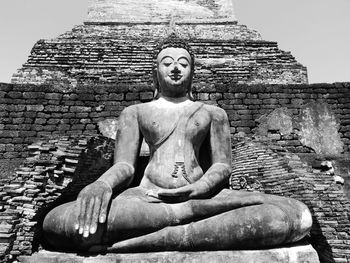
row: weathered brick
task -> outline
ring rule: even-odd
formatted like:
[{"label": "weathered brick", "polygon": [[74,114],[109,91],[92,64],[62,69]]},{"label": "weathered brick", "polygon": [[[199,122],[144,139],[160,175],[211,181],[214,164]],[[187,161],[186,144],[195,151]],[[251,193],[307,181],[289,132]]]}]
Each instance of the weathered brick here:
[{"label": "weathered brick", "polygon": [[44,110],[44,106],[42,105],[27,105],[26,107],[27,111],[30,111],[39,112]]},{"label": "weathered brick", "polygon": [[79,106],[71,106],[70,108],[70,112],[91,112],[91,107]]},{"label": "weathered brick", "polygon": [[44,131],[55,131],[57,128],[57,126],[55,125],[44,125],[43,128]]},{"label": "weathered brick", "polygon": [[243,102],[245,104],[261,104],[261,100],[257,99],[244,99]]},{"label": "weathered brick", "polygon": [[83,130],[85,126],[85,124],[73,124],[71,127],[72,130]]},{"label": "weathered brick", "polygon": [[70,130],[71,126],[68,124],[61,124],[57,126],[57,129],[60,131],[66,131]]},{"label": "weathered brick", "polygon": [[24,123],[25,118],[13,118],[13,123],[16,124],[20,124]]},{"label": "weathered brick", "polygon": [[212,100],[216,101],[221,99],[223,98],[223,94],[221,93],[215,92],[217,93],[210,93],[209,95],[209,99]]},{"label": "weathered brick", "polygon": [[45,93],[43,92],[31,92],[25,91],[27,92],[23,92],[23,98],[28,99],[38,99],[45,98]]},{"label": "weathered brick", "polygon": [[127,93],[125,97],[125,98],[127,101],[131,101],[140,99],[139,93]]},{"label": "weathered brick", "polygon": [[46,105],[44,109],[45,109],[45,112],[57,112],[61,113],[68,112],[69,108],[68,106],[60,105]]},{"label": "weathered brick", "polygon": [[5,152],[3,155],[4,158],[7,159],[11,159],[18,158],[19,154],[18,152]]},{"label": "weathered brick", "polygon": [[141,91],[140,96],[141,101],[149,101],[153,99],[153,92],[142,92]]},{"label": "weathered brick", "polygon": [[37,114],[36,112],[24,112],[23,115],[24,117],[31,118],[35,118]]},{"label": "weathered brick", "polygon": [[87,112],[77,112],[75,117],[78,118],[87,118],[89,115],[89,113]]},{"label": "weathered brick", "polygon": [[45,99],[50,100],[61,100],[63,96],[62,94],[58,93],[46,93],[45,95]]},{"label": "weathered brick", "polygon": [[8,152],[13,152],[14,150],[14,144],[6,144],[5,147],[5,151]]},{"label": "weathered brick", "polygon": [[[112,100],[121,101],[124,99],[124,94],[122,93],[112,93],[108,95],[108,100]],[[103,100],[107,100],[107,98],[102,98]],[[104,96],[106,96],[105,94]]]},{"label": "weathered brick", "polygon": [[10,111],[14,111],[18,112],[25,111],[23,110],[27,107],[24,105],[6,105],[6,110]]},{"label": "weathered brick", "polygon": [[87,124],[86,127],[87,130],[95,130],[96,129],[96,125],[94,124]]},{"label": "weathered brick", "polygon": [[50,125],[55,124],[59,124],[60,123],[60,119],[56,119],[52,118],[52,119],[47,120],[47,124]]},{"label": "weathered brick", "polygon": [[19,133],[19,131],[14,130],[8,131],[10,130],[2,130],[4,131],[0,131],[0,138],[3,137],[1,138],[6,138],[10,137],[11,138],[13,137],[17,137]]},{"label": "weathered brick", "polygon": [[22,92],[19,92],[11,91],[7,93],[7,96],[10,98],[14,98],[14,99],[18,98],[22,98]]},{"label": "weathered brick", "polygon": [[6,149],[6,145],[4,144],[0,144],[0,152],[4,152]]},{"label": "weathered brick", "polygon": [[91,123],[91,120],[89,119],[80,119],[80,123],[85,124]]},{"label": "weathered brick", "polygon": [[79,100],[86,101],[93,101],[95,100],[95,96],[92,94],[83,93],[79,94]]}]

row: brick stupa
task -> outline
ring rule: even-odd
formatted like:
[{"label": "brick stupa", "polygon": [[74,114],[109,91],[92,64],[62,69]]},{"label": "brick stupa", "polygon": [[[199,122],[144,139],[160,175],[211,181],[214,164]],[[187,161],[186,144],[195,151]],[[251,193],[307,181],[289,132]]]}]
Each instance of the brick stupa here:
[{"label": "brick stupa", "polygon": [[193,48],[196,56],[196,72],[194,82],[195,86],[209,80],[216,83],[275,84],[297,84],[307,83],[307,70],[289,53],[279,49],[276,42],[262,40],[258,32],[239,24],[235,18],[232,0],[201,1],[197,0],[182,1],[178,0],[150,0],[146,1],[126,0],[90,0],[88,15],[84,24],[75,27],[70,31],[54,39],[38,41],[34,46],[26,63],[13,75],[12,83],[49,84],[61,83],[74,85],[83,84],[125,83],[147,85],[152,85],[152,52],[157,42],[173,31],[189,41]]}]

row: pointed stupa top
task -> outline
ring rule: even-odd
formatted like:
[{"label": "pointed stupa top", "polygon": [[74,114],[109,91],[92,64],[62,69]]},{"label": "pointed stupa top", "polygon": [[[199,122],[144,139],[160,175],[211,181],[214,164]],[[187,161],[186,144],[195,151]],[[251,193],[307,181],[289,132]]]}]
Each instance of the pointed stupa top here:
[{"label": "pointed stupa top", "polygon": [[233,0],[147,0],[143,1],[135,0],[89,0],[88,16],[85,22],[88,23],[168,23],[171,19],[176,20],[177,24],[187,23],[191,24],[204,23],[228,23],[237,21],[234,14],[234,9]]}]

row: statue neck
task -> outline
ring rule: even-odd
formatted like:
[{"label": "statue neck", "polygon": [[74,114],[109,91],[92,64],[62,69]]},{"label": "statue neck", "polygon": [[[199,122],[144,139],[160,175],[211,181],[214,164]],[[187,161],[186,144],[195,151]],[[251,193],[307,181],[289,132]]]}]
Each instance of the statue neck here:
[{"label": "statue neck", "polygon": [[190,100],[189,99],[187,96],[181,97],[169,97],[162,94],[161,94],[159,99],[165,100],[165,101],[170,103],[179,104]]},{"label": "statue neck", "polygon": [[157,101],[156,99],[156,105],[163,108],[169,108],[167,109],[183,107],[191,103],[192,103],[192,101],[186,97],[177,98],[169,97],[168,97],[161,95]]}]

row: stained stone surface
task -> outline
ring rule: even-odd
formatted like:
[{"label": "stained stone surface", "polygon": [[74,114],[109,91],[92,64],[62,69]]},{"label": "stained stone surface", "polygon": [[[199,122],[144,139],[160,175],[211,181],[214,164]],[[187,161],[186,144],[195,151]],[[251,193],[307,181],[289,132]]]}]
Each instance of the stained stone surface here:
[{"label": "stained stone surface", "polygon": [[293,129],[293,124],[292,113],[285,107],[281,107],[283,108],[278,108],[276,109],[271,113],[267,116],[263,115],[256,121],[259,122],[256,132],[259,135],[267,136],[269,131],[277,131],[282,135],[288,135],[292,133]]},{"label": "stained stone surface", "polygon": [[44,251],[37,253],[32,256],[19,257],[19,262],[24,263],[52,263],[56,262],[67,263],[110,263],[114,262],[123,263],[139,262],[148,263],[154,262],[161,263],[202,263],[207,262],[214,263],[237,262],[262,263],[277,263],[281,262],[286,263],[318,263],[319,261],[316,251],[312,247],[311,245],[297,245],[299,246],[262,250],[223,251],[207,252],[171,252],[124,254],[110,254],[102,256],[85,257],[74,254],[50,252]]},{"label": "stained stone surface", "polygon": [[191,23],[214,22],[235,22],[236,20],[234,14],[233,0],[189,0],[185,1],[177,0],[149,0],[145,1],[131,0],[89,0],[88,16],[86,22],[94,23],[102,22],[106,23],[110,22],[121,23],[142,23],[146,22],[151,23],[169,23],[170,20],[174,20],[177,23]]},{"label": "stained stone surface", "polygon": [[102,135],[109,138],[114,139],[116,138],[117,127],[118,123],[118,119],[116,118],[109,118],[98,122],[98,128]]},{"label": "stained stone surface", "polygon": [[313,102],[306,105],[302,111],[301,121],[300,126],[300,140],[302,144],[311,148],[318,154],[327,155],[340,155],[343,151],[343,143],[339,134],[338,131],[340,127],[340,123],[336,118],[329,105],[325,103],[317,103]]}]

